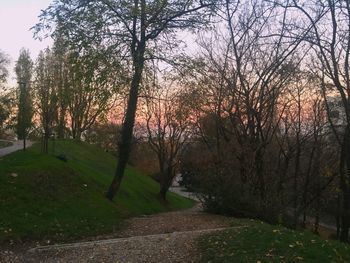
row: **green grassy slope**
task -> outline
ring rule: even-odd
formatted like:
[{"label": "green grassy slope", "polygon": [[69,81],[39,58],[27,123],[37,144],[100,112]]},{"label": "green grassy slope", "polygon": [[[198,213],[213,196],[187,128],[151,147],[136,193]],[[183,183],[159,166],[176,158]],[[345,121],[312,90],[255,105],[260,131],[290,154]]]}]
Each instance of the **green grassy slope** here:
[{"label": "green grassy slope", "polygon": [[114,172],[116,161],[113,156],[91,145],[69,141],[56,141],[55,148],[55,155],[63,154],[69,158],[67,162],[62,161],[50,154],[46,155],[40,153],[39,145],[35,145],[26,152],[17,152],[2,158],[0,162],[0,243],[7,242],[11,240],[55,240],[59,241],[75,239],[98,234],[108,233],[118,229],[123,218],[136,215],[160,212],[172,209],[181,209],[193,206],[192,201],[170,193],[168,196],[169,204],[165,205],[159,202],[157,195],[159,188],[158,184],[148,177],[142,175],[132,168],[128,168],[119,194],[113,203],[105,199],[104,194],[110,182]]},{"label": "green grassy slope", "polygon": [[350,245],[341,243],[333,240],[325,240],[307,231],[304,232],[291,230],[284,227],[270,225],[259,221],[249,220],[237,220],[238,225],[244,225],[248,227],[237,229],[233,229],[217,234],[206,235],[198,240],[198,244],[201,255],[201,262],[250,262],[258,262],[262,263],[269,262],[306,262],[310,263],[329,262],[350,262]]}]

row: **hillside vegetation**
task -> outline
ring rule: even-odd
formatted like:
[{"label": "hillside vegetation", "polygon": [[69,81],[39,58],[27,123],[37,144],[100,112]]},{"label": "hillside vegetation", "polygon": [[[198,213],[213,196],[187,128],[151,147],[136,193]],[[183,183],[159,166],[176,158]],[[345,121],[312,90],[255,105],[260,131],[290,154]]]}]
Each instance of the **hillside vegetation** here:
[{"label": "hillside vegetation", "polygon": [[[84,238],[88,236],[107,233],[118,230],[121,226],[123,218],[144,214],[150,214],[175,209],[181,209],[191,207],[194,202],[169,192],[167,204],[160,203],[157,196],[159,189],[158,184],[148,177],[129,167],[123,180],[120,192],[113,202],[107,200],[104,195],[113,175],[116,163],[115,157],[94,146],[73,141],[56,141],[54,149],[50,144],[50,155],[40,154],[40,145],[35,145],[24,152],[20,151],[4,157],[0,161],[0,243],[30,240],[39,240],[49,242]],[[55,156],[65,157],[60,159]]]}]

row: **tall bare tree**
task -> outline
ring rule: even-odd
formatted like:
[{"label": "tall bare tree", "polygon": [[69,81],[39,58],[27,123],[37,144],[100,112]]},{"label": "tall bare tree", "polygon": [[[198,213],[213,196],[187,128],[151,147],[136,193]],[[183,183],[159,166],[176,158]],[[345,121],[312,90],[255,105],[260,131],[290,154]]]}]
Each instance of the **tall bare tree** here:
[{"label": "tall bare tree", "polygon": [[[275,136],[285,105],[280,104],[280,99],[284,92],[285,87],[294,73],[297,64],[300,59],[295,55],[297,47],[301,44],[301,40],[290,40],[290,36],[294,34],[304,34],[300,32],[287,30],[288,22],[291,17],[286,8],[277,8],[268,2],[253,0],[242,3],[231,1],[226,1],[221,13],[225,20],[226,34],[216,34],[211,41],[205,40],[201,42],[207,69],[204,74],[208,88],[214,92],[205,92],[215,96],[216,105],[213,112],[217,117],[216,124],[218,128],[217,133],[222,134],[216,138],[222,138],[223,142],[217,141],[217,148],[231,140],[235,142],[236,154],[241,166],[241,177],[243,181],[247,178],[256,182],[256,190],[260,196],[260,200],[264,200],[266,192],[266,166],[264,162],[267,148]],[[208,77],[208,73],[213,75]]]},{"label": "tall bare tree", "polygon": [[326,104],[328,96],[339,96],[345,115],[345,124],[344,129],[337,130],[332,123],[332,119],[329,118],[333,132],[342,150],[340,165],[340,183],[342,191],[342,201],[343,205],[342,214],[341,241],[349,241],[350,215],[350,133],[350,73],[349,69],[350,57],[350,5],[349,1],[335,0],[298,1],[294,0],[287,3],[279,3],[279,4],[297,11],[300,22],[298,26],[301,28],[311,28],[308,35],[304,38],[313,48],[315,61],[319,62],[314,64],[318,70],[317,74]]},{"label": "tall bare tree", "polygon": [[160,84],[150,87],[145,99],[146,103],[143,115],[145,119],[148,141],[152,149],[157,155],[160,171],[160,196],[162,200],[166,201],[166,194],[179,168],[179,157],[184,146],[190,137],[191,128],[190,109],[189,105],[186,105],[186,94],[178,87],[173,83],[168,83],[165,81]]}]

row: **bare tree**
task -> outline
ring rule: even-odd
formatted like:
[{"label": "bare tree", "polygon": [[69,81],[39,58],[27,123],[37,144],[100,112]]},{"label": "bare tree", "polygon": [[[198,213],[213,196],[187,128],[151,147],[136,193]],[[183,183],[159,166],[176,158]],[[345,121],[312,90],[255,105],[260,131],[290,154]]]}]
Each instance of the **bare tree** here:
[{"label": "bare tree", "polygon": [[[280,7],[265,1],[249,1],[243,6],[228,0],[222,12],[228,31],[221,27],[211,38],[205,38],[200,41],[202,52],[198,64],[188,82],[191,87],[196,86],[200,105],[196,115],[199,134],[211,154],[209,161],[211,166],[204,166],[216,177],[210,182],[212,193],[206,192],[207,196],[216,195],[219,203],[227,197],[227,203],[222,202],[230,208],[230,196],[237,201],[240,197],[243,204],[255,205],[257,210],[265,207],[283,213],[293,208],[294,213],[289,213],[297,225],[300,214],[320,200],[320,196],[331,183],[334,178],[333,173],[327,180],[323,170],[329,164],[322,159],[323,124],[320,93],[316,95],[313,89],[314,83],[310,82],[302,64],[309,47],[303,41],[311,29],[310,25],[306,30],[295,27],[290,27],[293,23],[293,15],[287,7]],[[232,187],[241,193],[233,198]],[[312,187],[319,181],[318,192]],[[267,211],[261,211],[261,215],[266,219]],[[321,163],[318,172],[316,163]],[[203,153],[202,157],[208,160],[207,156]],[[197,167],[203,174],[207,172]]]},{"label": "bare tree", "polygon": [[[290,19],[286,9],[278,9],[264,1],[247,1],[242,8],[238,2],[227,1],[222,11],[222,15],[225,19],[228,34],[216,35],[212,42],[203,41],[201,45],[205,53],[205,62],[208,66],[207,72],[213,72],[211,86],[216,88],[215,95],[219,96],[216,100],[215,113],[220,121],[218,127],[222,138],[227,141],[232,139],[236,141],[236,155],[241,164],[241,177],[255,181],[261,200],[265,200],[266,188],[266,174],[264,160],[267,148],[274,137],[285,106],[278,103],[285,87],[294,71],[296,66],[292,60],[300,61],[294,54],[301,41],[289,39],[290,34],[299,33],[286,30],[287,24],[285,20]],[[218,42],[223,43],[218,49],[214,44]],[[284,14],[282,18],[276,15],[280,12]],[[271,26],[272,24],[281,26]]]},{"label": "bare tree", "polygon": [[186,102],[186,94],[183,93],[179,87],[175,88],[171,83],[163,82],[160,85],[151,87],[152,91],[147,92],[146,103],[144,114],[148,136],[148,141],[151,147],[157,156],[160,170],[160,196],[162,200],[166,201],[166,194],[178,170],[179,160],[179,156],[190,136],[190,130],[191,122],[189,114],[190,110]]},{"label": "bare tree", "polygon": [[[348,241],[349,237],[350,219],[350,175],[349,171],[350,163],[350,106],[350,74],[349,70],[350,54],[350,42],[349,38],[350,30],[350,4],[348,1],[326,0],[314,0],[306,5],[298,1],[290,1],[286,6],[299,12],[300,21],[299,28],[312,28],[305,39],[312,45],[314,52],[314,56],[319,63],[318,72],[319,80],[324,99],[327,104],[327,97],[334,95],[339,96],[346,116],[345,121],[346,125],[342,131],[335,129],[330,117],[329,119],[333,132],[338,142],[342,149],[340,164],[340,183],[343,195],[343,199],[341,241]],[[329,114],[329,107],[326,107]]]}]

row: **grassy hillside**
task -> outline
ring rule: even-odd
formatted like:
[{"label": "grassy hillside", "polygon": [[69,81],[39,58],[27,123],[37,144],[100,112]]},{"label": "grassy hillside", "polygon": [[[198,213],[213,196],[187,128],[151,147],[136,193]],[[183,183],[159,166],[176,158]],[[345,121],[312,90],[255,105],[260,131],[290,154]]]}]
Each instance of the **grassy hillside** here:
[{"label": "grassy hillside", "polygon": [[[193,206],[193,201],[169,193],[169,204],[163,205],[157,200],[158,184],[148,177],[142,175],[137,171],[131,168],[128,169],[121,187],[121,191],[113,203],[105,199],[104,193],[109,185],[115,169],[116,161],[113,156],[91,145],[69,141],[56,141],[55,152],[48,155],[41,154],[39,145],[35,145],[26,152],[17,152],[0,159],[0,242],[24,240],[69,240],[97,234],[109,233],[120,228],[122,218],[137,215],[155,213],[172,209],[180,209]],[[67,162],[60,160],[53,155],[63,155],[67,157]]]},{"label": "grassy hillside", "polygon": [[255,262],[263,263],[268,262],[306,262],[310,263],[329,262],[350,262],[350,245],[331,240],[325,240],[309,232],[294,231],[280,226],[274,226],[259,221],[251,220],[237,220],[236,226],[248,226],[243,228],[229,230],[219,234],[212,234],[202,237],[197,241],[201,252],[201,262]]}]

